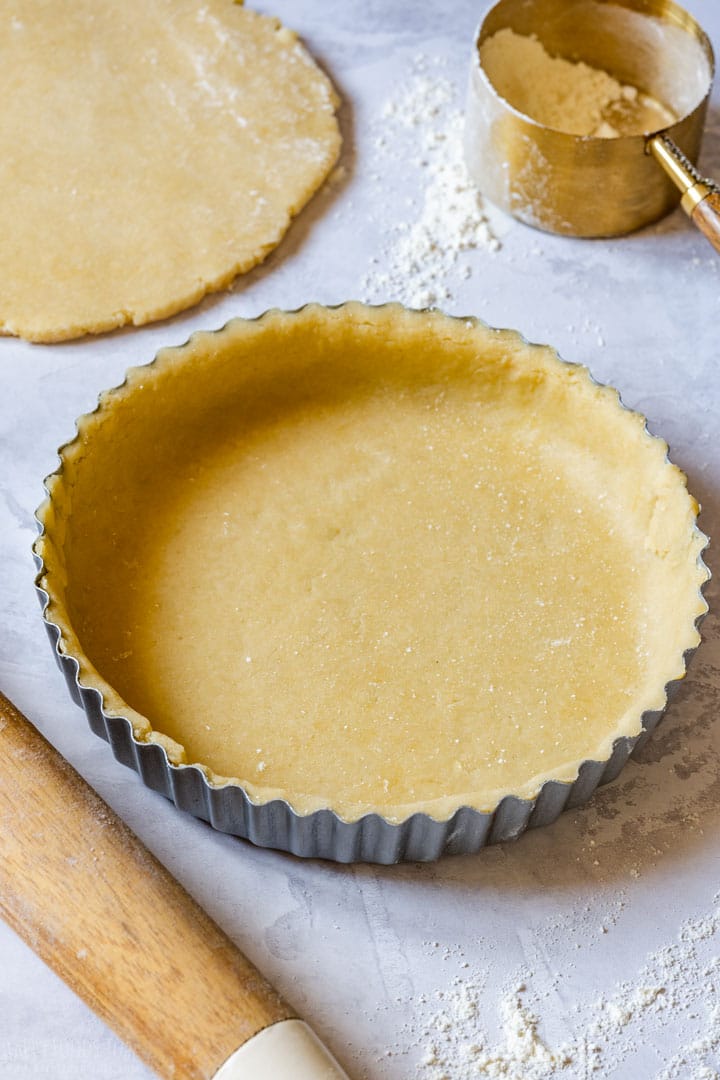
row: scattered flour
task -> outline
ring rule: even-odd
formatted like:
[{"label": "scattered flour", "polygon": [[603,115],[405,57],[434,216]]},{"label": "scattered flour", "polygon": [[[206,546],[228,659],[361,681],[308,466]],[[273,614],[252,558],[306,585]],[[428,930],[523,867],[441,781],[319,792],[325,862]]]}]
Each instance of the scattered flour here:
[{"label": "scattered flour", "polygon": [[[515,971],[511,985],[488,1008],[487,971],[454,978],[450,988],[435,995],[436,1006],[426,1019],[420,1040],[418,1080],[578,1080],[613,1076],[640,1077],[632,1063],[633,1052],[644,1042],[649,1019],[655,1031],[693,1017],[700,1034],[667,1062],[660,1057],[652,1080],[718,1080],[720,1074],[720,959],[710,947],[706,956],[698,953],[696,942],[711,943],[720,924],[720,893],[709,914],[683,923],[676,941],[650,954],[634,980],[620,982],[608,993],[570,1008],[567,1020],[568,1038],[554,1041],[544,1032],[541,1016],[542,995],[533,993],[534,971]],[[488,1018],[494,1022],[495,1035],[489,1032]]]},{"label": "scattered flour", "polygon": [[467,174],[463,152],[463,114],[457,103],[456,85],[440,73],[440,63],[421,54],[415,57],[408,72],[397,83],[405,89],[385,103],[379,123],[374,125],[374,149],[377,154],[376,176],[378,213],[383,207],[383,180],[393,162],[403,161],[420,173],[422,192],[419,201],[407,201],[407,218],[384,223],[382,246],[362,284],[363,299],[372,302],[394,299],[414,308],[446,304],[454,298],[454,288],[473,274],[469,253],[480,250],[490,254],[500,249],[500,242],[492,230],[484,201]]}]

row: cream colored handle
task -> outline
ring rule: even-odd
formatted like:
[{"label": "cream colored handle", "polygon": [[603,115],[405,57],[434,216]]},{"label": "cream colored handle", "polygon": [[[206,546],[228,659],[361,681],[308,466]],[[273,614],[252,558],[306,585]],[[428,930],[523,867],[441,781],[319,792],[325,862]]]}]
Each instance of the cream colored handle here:
[{"label": "cream colored handle", "polygon": [[703,177],[682,151],[667,135],[659,134],[648,140],[647,149],[663,168],[682,194],[681,205],[696,226],[706,237],[716,250],[720,253],[720,187],[713,181]]},{"label": "cream colored handle", "polygon": [[216,1074],[214,1080],[348,1080],[347,1076],[310,1028],[301,1020],[288,1020],[279,1022],[263,1030],[238,1049]]},{"label": "cream colored handle", "polygon": [[[253,966],[111,810],[19,712],[0,694],[0,915],[161,1077],[167,1080],[210,1080],[227,1068],[238,1047],[296,1015]],[[269,1037],[278,1053],[289,1044]],[[327,1071],[318,1078],[343,1076]],[[285,1074],[276,1070],[273,1080]]]}]

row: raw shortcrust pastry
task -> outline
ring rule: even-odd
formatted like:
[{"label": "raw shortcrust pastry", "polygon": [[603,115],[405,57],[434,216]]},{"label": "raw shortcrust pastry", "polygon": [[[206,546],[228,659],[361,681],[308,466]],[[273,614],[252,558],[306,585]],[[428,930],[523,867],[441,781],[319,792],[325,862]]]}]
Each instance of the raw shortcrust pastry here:
[{"label": "raw shortcrust pastry", "polygon": [[273,18],[254,13],[229,0],[204,0],[200,3],[171,0],[129,0],[117,5],[89,0],[35,0],[31,5],[0,0],[1,41],[0,180],[0,331],[38,341],[54,341],[163,318],[194,303],[261,261],[280,241],[291,220],[319,187],[337,158],[340,140],[335,114],[338,100],[333,87],[292,33]]},{"label": "raw shortcrust pastry", "polygon": [[547,779],[573,780],[584,759],[607,759],[617,736],[638,734],[644,711],[663,708],[666,682],[684,675],[683,653],[699,641],[695,621],[706,608],[699,590],[707,575],[699,557],[705,540],[695,527],[696,506],[661,440],[648,435],[641,417],[622,408],[615,391],[594,384],[585,369],[560,362],[554,352],[471,320],[351,304],[233,322],[131,371],[124,386],[105,395],[62,454],[62,470],[51,479],[38,549],[46,570],[40,584],[51,596],[45,619],[61,627],[60,651],[80,659],[79,683],[101,689],[107,714],[129,716],[138,740],[161,741],[173,762],[200,763],[213,785],[236,778],[257,802],[283,796],[300,813],[328,806],[349,821],[373,809],[394,822],[417,810],[444,819],[462,804],[489,811],[508,793],[532,799]]},{"label": "raw shortcrust pastry", "polygon": [[131,717],[137,739],[161,741],[173,761],[201,764],[213,784],[239,779],[255,800],[284,796],[300,813],[328,806],[350,821],[373,809],[395,822],[420,809],[442,819],[462,805],[489,811],[508,793],[531,799],[547,779],[573,780],[584,758],[607,759],[617,736],[638,734],[643,712],[664,707],[666,682],[684,675],[683,652],[698,643],[695,621],[706,608],[699,588],[706,577],[694,502],[661,441],[580,367],[562,363],[551,349],[527,345],[518,335],[433,313],[347,305],[233,322],[217,334],[197,334],[182,349],[164,350],[150,367],[133,368],[123,387],[106,394],[63,453],[63,470],[51,478],[38,549],[47,571],[40,582],[51,598],[45,617],[63,630],[61,650],[80,658],[80,683],[103,691],[107,713]]}]

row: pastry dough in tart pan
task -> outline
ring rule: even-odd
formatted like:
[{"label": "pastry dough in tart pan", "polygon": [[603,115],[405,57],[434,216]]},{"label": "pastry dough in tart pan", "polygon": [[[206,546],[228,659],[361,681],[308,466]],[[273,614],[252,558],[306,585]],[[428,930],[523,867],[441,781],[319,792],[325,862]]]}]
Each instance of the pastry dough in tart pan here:
[{"label": "pastry dough in tart pan", "polygon": [[582,367],[566,363],[552,350],[471,319],[351,303],[234,321],[130,371],[123,386],[104,394],[61,453],[61,467],[48,481],[37,546],[46,622],[71,685],[88,711],[92,725],[146,781],[220,829],[301,854],[385,862],[471,850],[551,819],[616,773],[666,705],[668,684],[684,677],[687,653],[698,644],[706,571],[695,503],[661,439]]}]

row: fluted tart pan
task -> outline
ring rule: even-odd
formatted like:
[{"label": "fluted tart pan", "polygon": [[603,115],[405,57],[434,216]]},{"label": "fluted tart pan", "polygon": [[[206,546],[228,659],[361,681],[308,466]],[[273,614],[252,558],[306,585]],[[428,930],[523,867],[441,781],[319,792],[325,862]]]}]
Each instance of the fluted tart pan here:
[{"label": "fluted tart pan", "polygon": [[47,485],[35,550],[45,625],[73,696],[118,758],[181,808],[255,844],[341,861],[430,860],[446,852],[470,852],[550,821],[615,776],[657,723],[699,640],[706,570],[695,504],[663,441],[582,367],[562,361],[553,350],[468,318],[352,303],[238,319],[130,370],[123,385],[101,395],[97,410],[81,418]]}]

